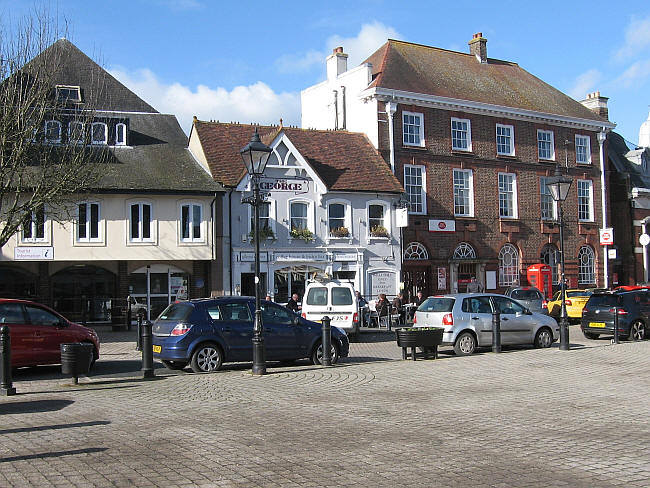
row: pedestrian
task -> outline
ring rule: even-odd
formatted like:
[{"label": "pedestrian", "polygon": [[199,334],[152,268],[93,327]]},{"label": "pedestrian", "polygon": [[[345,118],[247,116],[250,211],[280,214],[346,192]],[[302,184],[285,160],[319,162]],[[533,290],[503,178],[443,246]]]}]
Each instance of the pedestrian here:
[{"label": "pedestrian", "polygon": [[389,304],[385,294],[381,293],[375,306],[375,309],[378,315],[379,321],[379,327],[386,326],[388,329],[389,308]]},{"label": "pedestrian", "polygon": [[287,303],[286,308],[293,311],[293,312],[298,313],[301,308],[299,304],[299,295],[296,293],[294,293]]},{"label": "pedestrian", "polygon": [[392,306],[394,313],[398,314],[399,318],[398,326],[405,323],[404,311],[404,297],[402,293],[398,293],[398,295],[394,298],[392,302]]},{"label": "pedestrian", "polygon": [[423,303],[425,299],[422,291],[417,291],[415,300],[413,304],[414,305],[411,312],[411,317],[409,318],[413,319],[415,315],[415,313],[418,307]]},{"label": "pedestrian", "polygon": [[270,301],[272,301],[272,299],[270,295],[268,294],[267,293],[265,300]]},{"label": "pedestrian", "polygon": [[355,296],[357,300],[357,304],[359,315],[361,318],[361,326],[368,326],[370,319],[370,313],[368,303],[363,297],[360,292],[361,291],[355,290]]},{"label": "pedestrian", "polygon": [[475,277],[472,277],[469,284],[467,286],[467,292],[469,293],[473,293],[482,292],[483,290],[482,284],[477,281]]}]

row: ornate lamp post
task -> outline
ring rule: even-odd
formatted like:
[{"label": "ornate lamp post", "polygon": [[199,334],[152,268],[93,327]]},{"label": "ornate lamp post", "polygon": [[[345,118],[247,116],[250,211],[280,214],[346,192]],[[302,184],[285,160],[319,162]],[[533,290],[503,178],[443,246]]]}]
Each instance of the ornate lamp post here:
[{"label": "ornate lamp post", "polygon": [[260,195],[259,180],[263,174],[272,149],[261,142],[257,129],[250,141],[240,152],[253,185],[253,195],[241,201],[254,206],[254,230],[255,256],[255,316],[252,342],[253,348],[253,356],[252,375],[266,375],[265,352],[265,347],[263,333],[263,326],[260,303],[261,294],[260,285],[260,249],[259,226],[259,208],[264,202],[264,198]]},{"label": "ornate lamp post", "polygon": [[565,265],[564,242],[564,220],[563,215],[562,202],[566,200],[572,183],[572,179],[561,175],[559,164],[556,167],[554,176],[547,180],[547,186],[554,201],[558,203],[559,209],[560,249],[561,281],[560,285],[561,289],[560,338],[560,350],[569,350],[569,332],[566,308]]}]

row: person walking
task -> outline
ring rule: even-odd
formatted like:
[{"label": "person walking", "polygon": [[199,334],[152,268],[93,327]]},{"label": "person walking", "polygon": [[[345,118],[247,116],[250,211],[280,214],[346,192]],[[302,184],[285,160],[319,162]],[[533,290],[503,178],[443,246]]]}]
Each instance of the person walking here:
[{"label": "person walking", "polygon": [[298,313],[301,308],[298,303],[299,301],[299,295],[296,293],[294,293],[287,303],[286,308],[293,311],[293,312]]},{"label": "person walking", "polygon": [[370,322],[370,313],[368,303],[363,297],[360,292],[361,291],[355,290],[355,296],[357,300],[358,311],[361,318],[361,326],[367,327]]}]

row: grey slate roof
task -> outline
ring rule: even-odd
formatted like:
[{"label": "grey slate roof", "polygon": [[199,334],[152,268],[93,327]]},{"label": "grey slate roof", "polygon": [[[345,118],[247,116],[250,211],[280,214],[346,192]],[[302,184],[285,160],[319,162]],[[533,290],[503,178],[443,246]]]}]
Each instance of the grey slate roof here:
[{"label": "grey slate roof", "polygon": [[628,175],[631,188],[635,188],[650,189],[650,175],[644,173],[641,165],[636,163],[631,160],[632,157],[641,158],[641,153],[646,152],[646,157],[650,158],[650,149],[646,148],[638,149],[631,149],[626,143],[622,136],[614,132],[610,132],[607,137],[608,145],[608,156],[614,167],[619,174]]}]

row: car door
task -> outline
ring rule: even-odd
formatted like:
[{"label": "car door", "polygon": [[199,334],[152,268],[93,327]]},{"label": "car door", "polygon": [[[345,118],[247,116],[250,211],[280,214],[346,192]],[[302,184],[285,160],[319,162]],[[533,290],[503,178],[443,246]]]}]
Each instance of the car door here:
[{"label": "car door", "polygon": [[16,367],[25,365],[34,364],[36,357],[34,353],[34,332],[25,315],[24,308],[21,303],[11,302],[2,302],[0,305],[0,326],[6,325],[9,329],[11,349],[11,362],[12,366]]},{"label": "car door", "polygon": [[64,343],[78,342],[76,335],[67,326],[67,321],[47,310],[43,308],[32,305],[26,305],[25,308],[35,336],[34,343],[35,350],[39,358],[38,364],[51,364],[60,363],[60,345]]},{"label": "car door", "polygon": [[221,303],[217,305],[208,306],[207,311],[210,318],[214,333],[222,338],[226,352],[227,361],[248,361],[252,360],[253,317],[247,301],[235,301]]},{"label": "car door", "polygon": [[535,327],[533,316],[525,314],[526,308],[511,298],[503,296],[493,296],[492,299],[496,309],[500,314],[501,344],[519,344],[532,343],[532,334]]},{"label": "car door", "polygon": [[264,301],[261,305],[267,359],[272,360],[286,360],[299,358],[305,356],[301,349],[301,331],[300,327],[293,324],[294,319],[297,315],[285,308],[273,303]]},{"label": "car door", "polygon": [[492,306],[488,296],[474,296],[463,299],[462,310],[469,318],[469,325],[476,332],[480,346],[490,345],[492,341]]}]

